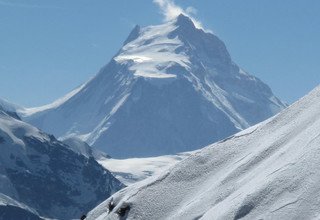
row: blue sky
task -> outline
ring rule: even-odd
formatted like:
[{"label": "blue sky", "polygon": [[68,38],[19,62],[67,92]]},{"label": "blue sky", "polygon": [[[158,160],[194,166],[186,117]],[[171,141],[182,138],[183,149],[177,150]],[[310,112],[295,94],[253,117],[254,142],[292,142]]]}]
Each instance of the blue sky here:
[{"label": "blue sky", "polygon": [[[25,106],[36,106],[49,103],[70,91],[96,74],[101,67],[106,64],[118,50],[135,24],[143,26],[161,23],[165,18],[158,6],[151,0],[4,0],[0,0],[0,97]],[[250,73],[257,76],[269,85],[277,96],[289,103],[298,99],[320,83],[320,27],[320,1],[316,0],[293,1],[289,0],[243,0],[239,1],[223,0],[176,0],[175,2],[180,8],[189,12],[206,28],[211,30],[225,42],[234,61]]]}]

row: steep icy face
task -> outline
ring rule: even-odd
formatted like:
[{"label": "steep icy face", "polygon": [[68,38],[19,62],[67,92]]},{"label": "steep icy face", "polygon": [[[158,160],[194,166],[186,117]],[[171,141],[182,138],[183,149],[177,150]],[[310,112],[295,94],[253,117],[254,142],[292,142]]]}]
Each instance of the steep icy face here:
[{"label": "steep icy face", "polygon": [[[82,155],[74,153],[69,147],[58,141],[52,136],[45,134],[37,129],[19,120],[13,118],[5,112],[0,110],[0,145],[1,149],[0,162],[0,193],[1,193],[35,210],[41,215],[45,217],[61,219],[68,219],[77,218],[106,198],[123,187],[121,183],[111,175],[111,173],[98,164],[92,157],[87,158]],[[1,207],[0,209],[4,211],[10,216],[14,210],[23,213],[23,210],[18,210],[14,207]]]},{"label": "steep icy face", "polygon": [[191,64],[189,74],[183,75],[191,81],[197,90],[201,91],[204,97],[226,114],[235,125],[238,128],[242,129],[259,122],[273,115],[283,108],[285,105],[273,95],[269,87],[262,82],[257,78],[248,74],[233,62],[223,42],[217,37],[211,33],[207,33],[200,29],[195,29],[191,20],[187,17],[180,15],[177,19],[176,23],[178,28],[169,35],[173,38],[177,37],[183,42],[183,46],[178,49],[180,53],[186,54]]},{"label": "steep icy face", "polygon": [[158,177],[130,186],[112,196],[114,202],[116,206],[111,213],[105,208],[110,201],[109,199],[90,212],[88,219],[121,219],[117,213],[121,207],[131,207],[126,213],[126,219],[254,219],[319,219],[320,162],[320,86],[308,95],[278,115],[270,119],[220,142],[207,147],[192,155]]},{"label": "steep icy face", "polygon": [[194,66],[196,67],[200,65],[204,67],[215,69],[219,71],[225,75],[229,75],[233,68],[233,64],[231,58],[227,49],[222,41],[216,36],[210,33],[206,33],[201,29],[196,29],[190,18],[180,14],[175,22],[176,27],[177,27],[174,31],[170,33],[169,37],[174,38],[178,37],[181,41],[183,43],[183,47],[179,48],[180,49],[179,53],[184,52],[189,58],[193,62],[198,63]]},{"label": "steep icy face", "polygon": [[278,112],[286,106],[274,96],[268,86],[264,84],[258,79],[246,73],[233,63],[223,42],[214,35],[195,28],[191,20],[181,14],[177,19],[161,25],[142,28],[138,26],[130,34],[123,47],[111,61],[92,79],[65,97],[50,105],[24,111],[25,120],[46,131],[61,137],[77,136],[88,143],[105,151],[113,157],[144,157],[169,154],[197,149],[208,144],[226,137],[265,119]]},{"label": "steep icy face", "polygon": [[[193,149],[197,146],[202,146],[211,140],[215,141],[232,134],[238,131],[234,126],[222,112],[212,107],[212,104],[206,100],[198,93],[196,93],[186,80],[178,80],[160,87],[153,85],[141,78],[141,82],[135,85],[130,97],[113,116],[115,121],[102,135],[97,133],[92,133],[91,137],[95,138],[91,142],[98,146],[105,146],[106,152],[115,157],[120,157],[160,155],[171,153],[176,153]],[[98,131],[99,132],[105,128],[101,127]]]}]

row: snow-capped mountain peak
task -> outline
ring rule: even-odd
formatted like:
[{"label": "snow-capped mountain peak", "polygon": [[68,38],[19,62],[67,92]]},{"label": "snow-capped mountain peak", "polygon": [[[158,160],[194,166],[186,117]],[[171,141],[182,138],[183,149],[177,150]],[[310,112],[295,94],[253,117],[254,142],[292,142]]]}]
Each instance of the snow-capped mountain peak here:
[{"label": "snow-capped mountain peak", "polygon": [[[166,70],[175,65],[178,65],[190,71],[191,67],[191,59],[199,59],[203,62],[207,63],[209,57],[211,63],[213,58],[220,58],[217,63],[220,63],[222,59],[228,66],[232,62],[229,54],[222,41],[221,41],[211,33],[206,33],[201,29],[197,29],[190,18],[182,14],[181,14],[174,20],[164,24],[142,28],[138,26],[135,27],[129,36],[119,54],[113,59],[122,64],[130,64],[130,70],[137,76],[155,78],[174,78],[178,76]],[[211,46],[214,48],[210,48],[210,44],[206,44],[211,41],[216,43]]]},{"label": "snow-capped mountain peak", "polygon": [[103,150],[114,157],[142,156],[144,157],[170,154],[197,149],[207,144],[221,139],[261,121],[277,113],[286,106],[272,94],[271,89],[257,78],[245,72],[233,62],[224,44],[219,38],[212,34],[196,28],[190,19],[183,14],[171,21],[160,25],[144,27],[136,26],[131,33],[120,50],[113,58],[96,76],[73,92],[65,98],[44,107],[29,109],[24,112],[25,119],[40,128],[59,137],[68,137],[77,136],[87,143]]},{"label": "snow-capped mountain peak", "polygon": [[175,18],[174,23],[177,25],[175,26],[184,27],[196,28],[194,24],[191,19],[187,16],[183,14],[179,14],[181,15],[178,15],[176,19]]},{"label": "snow-capped mountain peak", "polygon": [[[143,28],[139,32],[139,36],[133,40],[124,45],[119,54],[114,59],[121,64],[129,64],[129,70],[133,72],[135,76],[154,78],[173,78],[178,77],[174,74],[170,74],[167,70],[171,65],[177,64],[187,69],[190,62],[187,56],[181,53],[177,53],[176,50],[183,44],[178,37],[170,38],[170,34],[177,29],[176,22],[171,22],[165,24]],[[139,28],[135,28],[131,35],[135,35]]]}]

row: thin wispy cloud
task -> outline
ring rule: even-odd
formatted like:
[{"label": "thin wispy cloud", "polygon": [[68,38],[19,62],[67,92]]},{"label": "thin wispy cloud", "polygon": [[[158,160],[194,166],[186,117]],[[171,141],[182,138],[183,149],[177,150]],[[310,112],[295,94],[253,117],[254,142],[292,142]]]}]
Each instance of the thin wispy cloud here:
[{"label": "thin wispy cloud", "polygon": [[194,7],[190,6],[185,9],[184,9],[176,4],[174,1],[175,0],[153,0],[154,3],[159,6],[161,14],[164,16],[164,20],[165,22],[168,21],[175,19],[178,15],[183,14],[187,16],[192,20],[196,27],[211,32],[210,30],[206,30],[203,26],[201,22],[194,17],[197,13],[197,11]]},{"label": "thin wispy cloud", "polygon": [[30,4],[26,3],[22,3],[18,1],[10,0],[11,1],[5,0],[0,0],[0,6],[10,7],[23,8],[40,9],[61,9],[60,7],[47,5]]}]

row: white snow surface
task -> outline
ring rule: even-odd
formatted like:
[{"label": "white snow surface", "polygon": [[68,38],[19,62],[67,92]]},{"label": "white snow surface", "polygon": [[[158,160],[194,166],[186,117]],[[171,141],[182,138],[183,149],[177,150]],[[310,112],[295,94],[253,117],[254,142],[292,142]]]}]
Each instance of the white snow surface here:
[{"label": "white snow surface", "polygon": [[138,158],[118,159],[101,157],[97,160],[101,165],[107,169],[119,180],[127,186],[132,184],[143,180],[151,176],[157,176],[165,170],[169,168],[185,158],[194,152],[186,152],[181,154],[173,155],[167,155],[156,157],[142,158]]},{"label": "white snow surface", "polygon": [[[166,71],[167,68],[176,63],[187,69],[189,68],[188,64],[190,64],[189,58],[184,54],[175,53],[175,50],[184,44],[176,37],[171,39],[167,36],[177,28],[174,21],[161,25],[146,27],[142,29],[139,37],[131,42],[130,42],[123,47],[119,55],[114,58],[117,62],[122,63],[127,63],[133,60],[133,64],[130,66],[129,70],[133,71],[135,76],[154,78],[174,78],[177,76],[175,74],[171,74]],[[165,67],[165,69],[161,69]]]},{"label": "white snow surface", "polygon": [[97,162],[112,173],[119,181],[128,186],[132,184],[143,180],[149,177],[158,175],[162,172],[190,155],[196,151],[180,153],[176,155],[165,155],[156,157],[138,158],[119,159],[111,158],[110,156],[103,152],[91,147],[80,139],[76,137],[70,137],[65,139],[61,139],[62,142],[66,144],[66,148],[67,147],[76,153],[84,156],[88,158],[91,157],[95,158]]},{"label": "white snow surface", "polygon": [[91,211],[88,216],[88,220],[119,219],[117,212],[120,207],[131,206],[125,219],[179,219],[183,220],[194,219],[283,219],[319,219],[320,198],[319,200],[320,183],[320,86],[294,104],[271,119],[227,139],[206,147],[180,162],[157,177],[153,177],[124,189],[112,196],[114,202],[116,206],[112,212],[108,213],[108,205],[110,198]]}]

